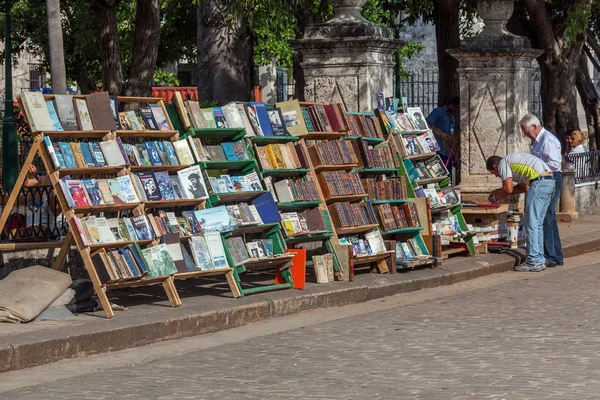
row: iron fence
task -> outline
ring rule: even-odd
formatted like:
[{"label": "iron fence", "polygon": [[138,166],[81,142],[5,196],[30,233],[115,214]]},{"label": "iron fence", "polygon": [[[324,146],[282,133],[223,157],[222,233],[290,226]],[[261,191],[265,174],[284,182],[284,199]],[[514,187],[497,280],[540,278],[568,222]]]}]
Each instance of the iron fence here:
[{"label": "iron fence", "polygon": [[575,169],[575,183],[579,183],[600,181],[600,150],[596,150],[583,153],[567,155],[567,160],[573,164]]},{"label": "iron fence", "polygon": [[437,69],[422,69],[410,71],[407,79],[399,80],[399,85],[401,96],[407,98],[407,104],[412,107],[420,107],[426,116],[434,109],[438,107],[438,73]]}]

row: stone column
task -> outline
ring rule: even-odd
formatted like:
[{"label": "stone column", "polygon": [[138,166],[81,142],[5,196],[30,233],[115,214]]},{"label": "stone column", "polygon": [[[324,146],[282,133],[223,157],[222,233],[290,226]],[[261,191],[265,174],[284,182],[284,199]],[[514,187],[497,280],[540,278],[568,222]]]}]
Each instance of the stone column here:
[{"label": "stone column", "polygon": [[360,14],[366,0],[330,0],[334,8],[334,17],[325,23],[308,27],[303,38],[292,42],[295,50],[301,53],[303,58],[301,65],[305,77],[304,100],[311,102],[328,102],[343,103],[349,111],[372,111],[376,106],[376,93],[381,92],[388,96],[394,95],[393,79],[394,65],[392,55],[404,42],[393,38],[386,27],[368,22]]},{"label": "stone column", "polygon": [[542,51],[531,49],[528,39],[510,33],[504,28],[513,11],[513,0],[479,0],[478,5],[479,14],[484,20],[485,28],[478,36],[461,41],[461,48],[448,50],[450,54],[459,60],[460,94],[461,102],[460,106],[461,192],[463,199],[478,202],[487,202],[487,196],[491,190],[500,187],[500,181],[486,171],[485,160],[492,155],[504,156],[516,152],[529,152],[529,140],[524,137],[517,122],[529,111],[529,95],[531,75],[531,63]]}]

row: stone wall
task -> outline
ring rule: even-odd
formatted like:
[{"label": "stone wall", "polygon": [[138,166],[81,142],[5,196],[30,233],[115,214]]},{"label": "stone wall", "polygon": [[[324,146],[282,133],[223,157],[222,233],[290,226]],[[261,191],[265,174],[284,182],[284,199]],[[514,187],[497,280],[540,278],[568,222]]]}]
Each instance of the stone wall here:
[{"label": "stone wall", "polygon": [[600,206],[600,182],[591,182],[587,183],[575,184],[575,192],[576,210],[581,215],[595,215],[599,214]]},{"label": "stone wall", "polygon": [[[39,250],[13,251],[0,251],[0,279],[5,278],[10,272],[35,265],[39,265],[48,267],[52,267],[59,249],[41,249]],[[70,274],[73,280],[82,278],[89,279],[88,275],[78,251],[72,250],[64,264],[62,271]]]}]

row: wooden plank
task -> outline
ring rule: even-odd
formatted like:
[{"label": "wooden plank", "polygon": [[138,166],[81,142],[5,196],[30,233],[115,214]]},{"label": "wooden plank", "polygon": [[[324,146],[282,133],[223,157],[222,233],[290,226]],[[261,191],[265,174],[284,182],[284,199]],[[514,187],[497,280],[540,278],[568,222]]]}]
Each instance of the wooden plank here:
[{"label": "wooden plank", "polygon": [[177,273],[173,276],[175,280],[182,280],[194,278],[200,278],[210,276],[225,275],[230,272],[231,272],[231,268],[221,268],[223,269],[193,271],[187,272]]},{"label": "wooden plank", "polygon": [[379,226],[378,224],[370,224],[368,225],[358,226],[354,227],[350,227],[336,228],[336,231],[338,235],[342,235],[358,233],[366,232],[370,231]]},{"label": "wooden plank", "polygon": [[379,253],[374,255],[362,256],[358,256],[353,258],[352,260],[354,265],[361,265],[378,261],[389,257],[391,253],[390,251],[386,251],[386,252]]},{"label": "wooden plank", "polygon": [[325,171],[350,171],[358,166],[357,164],[342,164],[338,165],[332,164],[324,164],[320,165],[315,165],[313,168],[317,174],[318,173]]},{"label": "wooden plank", "polygon": [[70,175],[95,175],[112,174],[116,174],[123,170],[127,168],[126,166],[121,166],[117,167],[105,167],[83,168],[62,168],[55,170],[59,175],[59,177]]},{"label": "wooden plank", "polygon": [[113,132],[119,137],[125,137],[123,138],[132,137],[141,137],[164,138],[170,138],[178,136],[178,131],[172,130],[117,130]]},{"label": "wooden plank", "polygon": [[238,298],[242,296],[242,293],[241,293],[237,284],[235,280],[234,274],[232,270],[228,270],[230,271],[226,274],[226,278],[231,291],[234,297],[234,298]]},{"label": "wooden plank", "polygon": [[64,245],[62,241],[58,241],[54,242],[28,242],[6,243],[0,243],[0,251],[15,251],[26,250],[49,249],[53,249],[60,248]]},{"label": "wooden plank", "polygon": [[73,241],[73,234],[71,230],[69,230],[66,235],[62,246],[53,266],[53,269],[60,271],[62,267],[70,249]]},{"label": "wooden plank", "polygon": [[[361,201],[363,198],[369,196],[365,193],[360,194],[349,195],[333,196],[325,199],[326,204],[330,204],[336,202],[352,202]],[[317,186],[319,186],[318,184],[317,182]]]},{"label": "wooden plank", "polygon": [[463,206],[462,211],[463,215],[467,214],[471,215],[488,214],[494,215],[509,212],[509,204],[501,204],[499,208],[491,207],[467,207]]}]

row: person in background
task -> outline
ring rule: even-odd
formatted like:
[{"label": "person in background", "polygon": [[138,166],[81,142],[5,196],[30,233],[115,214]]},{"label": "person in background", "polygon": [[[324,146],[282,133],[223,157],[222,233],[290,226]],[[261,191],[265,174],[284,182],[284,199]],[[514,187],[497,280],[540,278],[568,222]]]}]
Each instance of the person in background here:
[{"label": "person in background", "polygon": [[513,194],[527,193],[525,209],[526,217],[525,223],[526,233],[526,262],[514,268],[517,272],[538,272],[546,269],[546,260],[544,254],[544,221],[546,213],[551,201],[554,188],[553,175],[548,165],[537,157],[528,153],[512,153],[503,158],[495,155],[490,157],[486,160],[486,169],[493,175],[500,178],[502,182],[502,187],[491,192],[489,201],[495,204]]},{"label": "person in background", "polygon": [[579,130],[573,130],[565,136],[565,140],[567,145],[566,147],[565,156],[572,154],[577,154],[584,153],[588,151],[583,144],[585,137],[583,133]]},{"label": "person in background", "polygon": [[426,119],[430,126],[439,143],[440,149],[438,153],[443,162],[447,167],[448,171],[451,173],[454,157],[451,157],[451,151],[456,138],[456,133],[455,129],[456,123],[456,116],[459,112],[460,101],[459,97],[455,97],[444,106],[436,108],[428,115]]},{"label": "person in background", "polygon": [[532,154],[546,163],[549,167],[552,173],[555,186],[551,201],[546,213],[544,220],[544,255],[546,259],[546,263],[548,267],[554,267],[558,265],[563,265],[564,261],[556,214],[556,206],[560,198],[562,187],[562,162],[561,143],[552,133],[542,127],[541,123],[535,115],[531,114],[526,114],[519,122],[520,127],[524,135],[532,141],[531,150]]}]

